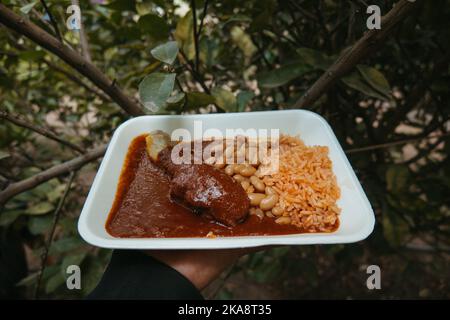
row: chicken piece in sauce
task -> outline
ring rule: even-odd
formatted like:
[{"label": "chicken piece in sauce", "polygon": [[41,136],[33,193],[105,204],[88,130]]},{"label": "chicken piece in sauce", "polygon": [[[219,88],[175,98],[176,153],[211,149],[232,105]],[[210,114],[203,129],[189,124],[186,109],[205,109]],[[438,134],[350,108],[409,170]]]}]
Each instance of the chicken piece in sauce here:
[{"label": "chicken piece in sauce", "polygon": [[250,206],[250,201],[245,191],[239,183],[222,171],[208,164],[174,164],[171,158],[172,148],[168,135],[160,131],[149,134],[146,140],[147,148],[147,152],[154,163],[165,170],[171,178],[171,183],[170,192],[172,197],[181,201],[192,208],[210,216],[215,220],[228,226],[234,226],[243,221],[247,217]]}]

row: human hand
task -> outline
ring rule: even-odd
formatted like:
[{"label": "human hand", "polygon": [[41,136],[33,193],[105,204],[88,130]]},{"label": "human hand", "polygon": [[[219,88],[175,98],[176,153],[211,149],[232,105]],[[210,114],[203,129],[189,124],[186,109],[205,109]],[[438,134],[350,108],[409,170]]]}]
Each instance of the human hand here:
[{"label": "human hand", "polygon": [[195,287],[199,290],[203,289],[214,280],[226,269],[234,263],[241,257],[247,254],[259,251],[268,248],[266,247],[257,247],[255,248],[223,249],[215,250],[149,250],[145,252],[151,256],[178,271],[194,284]]}]

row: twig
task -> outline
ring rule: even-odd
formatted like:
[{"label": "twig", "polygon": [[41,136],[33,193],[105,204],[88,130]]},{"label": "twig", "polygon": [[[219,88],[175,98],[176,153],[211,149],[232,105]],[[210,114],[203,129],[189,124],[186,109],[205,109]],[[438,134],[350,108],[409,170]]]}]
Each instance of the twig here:
[{"label": "twig", "polygon": [[59,219],[64,203],[66,199],[75,176],[76,171],[72,171],[71,173],[63,195],[58,203],[57,207],[54,213],[52,227],[49,236],[48,240],[45,246],[45,250],[42,256],[41,265],[40,270],[38,275],[38,279],[35,287],[34,298],[38,300],[40,286],[45,268],[48,256],[49,250],[51,246],[53,239],[57,223],[58,223]]},{"label": "twig", "polygon": [[199,83],[202,88],[206,93],[210,94],[210,90],[209,89],[206,85],[201,75],[195,71],[195,70],[191,63],[188,59],[185,53],[180,49],[179,53],[185,62],[185,65],[197,83]]},{"label": "twig", "polygon": [[6,111],[0,110],[0,118],[7,120],[16,125],[21,127],[26,128],[35,132],[50,139],[58,142],[80,153],[84,153],[86,151],[82,147],[65,140],[61,138],[50,130],[46,128],[37,126],[29,122],[24,120],[17,116],[13,116]]},{"label": "twig", "polygon": [[40,0],[40,1],[49,17],[52,25],[54,29],[56,35],[59,41],[62,42],[63,40],[57,24],[52,13],[51,12],[46,3],[45,0]]},{"label": "twig", "polygon": [[419,149],[416,155],[410,159],[403,162],[402,164],[407,165],[416,162],[429,154],[437,147],[442,143],[448,134],[449,133],[445,133],[441,135],[440,136],[435,143],[433,143],[426,148],[422,149]]},{"label": "twig", "polygon": [[350,154],[379,149],[387,148],[408,143],[412,143],[417,142],[421,140],[428,139],[445,137],[450,135],[450,133],[446,133],[444,134],[439,134],[427,136],[423,136],[415,138],[401,140],[385,143],[368,146],[359,148],[350,149],[345,151],[346,154]]},{"label": "twig", "polygon": [[[49,60],[43,58],[42,61],[48,66],[54,70],[64,75],[70,80],[96,95],[100,97],[103,101],[107,102],[111,102],[110,97],[106,95],[101,91],[85,83],[79,78],[76,75],[65,70]],[[24,50],[22,51],[29,50],[25,46],[21,44],[14,38],[10,38],[13,45],[15,47],[19,50]],[[5,52],[4,54],[11,56],[19,56],[14,52]]]},{"label": "twig", "polygon": [[54,166],[31,177],[11,184],[5,189],[0,192],[0,206],[13,197],[23,192],[31,189],[49,180],[76,170],[89,163],[103,156],[106,150],[106,144],[89,151],[83,155],[63,163]]},{"label": "twig", "polygon": [[182,111],[185,111],[187,104],[187,97],[186,93],[183,88],[178,78],[179,77],[175,77],[175,80],[177,85],[182,93],[185,94],[184,102],[183,103],[182,107]]},{"label": "twig", "polygon": [[317,22],[318,18],[313,14],[303,8],[302,8],[300,4],[296,3],[296,0],[289,0],[289,3],[297,8],[298,11],[307,18],[313,21]]},{"label": "twig", "polygon": [[191,0],[191,7],[193,18],[193,29],[194,37],[195,57],[195,69],[197,73],[199,70],[199,47],[198,40],[199,35],[197,31],[197,24],[196,7],[195,0]]},{"label": "twig", "polygon": [[394,114],[387,120],[385,124],[380,131],[380,135],[384,136],[391,133],[400,123],[407,113],[416,107],[426,93],[431,90],[429,84],[431,84],[436,77],[447,69],[449,57],[446,55],[439,58],[434,59],[435,63],[431,71],[427,74],[423,74],[418,75],[418,79],[423,79],[417,83],[409,92],[404,104],[399,106]]},{"label": "twig", "polygon": [[42,61],[52,69],[62,74],[70,80],[75,83],[84,88],[88,91],[99,97],[105,102],[111,102],[111,98],[103,93],[103,91],[101,91],[89,85],[84,82],[74,74],[67,71],[48,60],[45,59]]},{"label": "twig", "polygon": [[[79,32],[80,38],[80,43],[82,51],[82,55],[85,57],[87,61],[92,62],[91,54],[90,53],[87,35],[86,35],[83,23],[82,22],[80,18],[79,24],[80,22],[79,28],[80,28]],[[72,4],[78,6],[79,8],[79,0],[71,0]]]},{"label": "twig", "polygon": [[202,29],[204,25],[204,20],[206,16],[209,2],[208,0],[205,0],[204,3],[203,11],[202,16],[199,27],[198,32],[199,36],[201,33]]},{"label": "twig", "polygon": [[338,80],[353,69],[360,61],[366,58],[371,54],[375,52],[377,47],[390,35],[395,27],[406,18],[409,13],[424,0],[419,0],[412,2],[405,0],[400,0],[382,19],[382,28],[379,30],[374,29],[369,31],[362,37],[349,49],[344,51],[331,67],[323,74],[301,98],[294,104],[293,108],[304,108],[312,105]]},{"label": "twig", "polygon": [[134,100],[123,92],[117,85],[111,87],[111,80],[95,66],[84,58],[77,51],[71,49],[59,41],[51,35],[25,18],[16,14],[4,5],[0,3],[0,23],[13,30],[24,35],[34,42],[58,56],[68,64],[90,80],[98,87],[106,93],[116,103],[129,114],[135,116],[144,114],[140,105]]}]

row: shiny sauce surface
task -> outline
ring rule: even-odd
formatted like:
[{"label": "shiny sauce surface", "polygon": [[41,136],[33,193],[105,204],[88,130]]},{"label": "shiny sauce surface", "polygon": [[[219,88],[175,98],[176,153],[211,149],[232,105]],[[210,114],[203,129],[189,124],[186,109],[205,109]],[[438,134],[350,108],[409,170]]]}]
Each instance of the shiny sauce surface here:
[{"label": "shiny sauce surface", "polygon": [[228,227],[220,224],[172,200],[169,195],[170,181],[166,173],[152,163],[146,152],[144,135],[135,138],[130,145],[121,174],[115,198],[105,226],[108,233],[115,237],[132,238],[164,238],[187,237],[204,237],[211,232],[217,236],[253,236],[303,233],[306,231],[292,225],[282,225],[275,223],[275,219],[267,217],[261,219],[256,216],[251,215],[242,223],[234,227]]}]

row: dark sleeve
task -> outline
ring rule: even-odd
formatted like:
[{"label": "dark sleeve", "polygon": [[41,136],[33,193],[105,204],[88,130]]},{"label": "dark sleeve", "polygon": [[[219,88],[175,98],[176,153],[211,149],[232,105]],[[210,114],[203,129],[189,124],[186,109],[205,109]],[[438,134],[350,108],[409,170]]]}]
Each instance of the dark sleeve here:
[{"label": "dark sleeve", "polygon": [[149,256],[139,251],[129,250],[114,250],[111,260],[101,280],[97,286],[87,298],[93,300],[102,299],[203,299],[200,293],[191,282],[176,270]]}]

